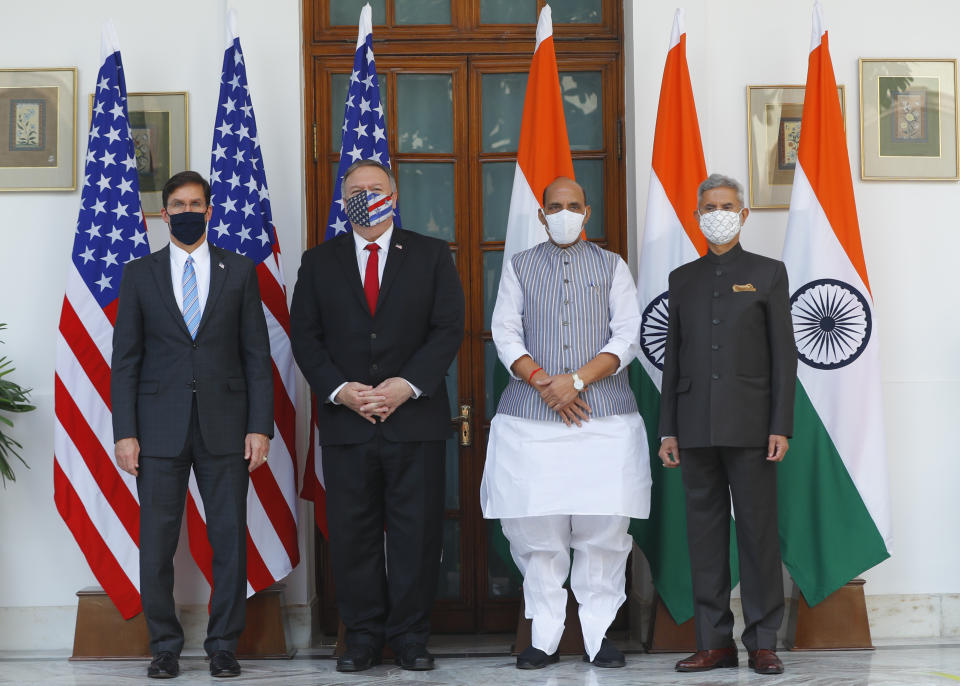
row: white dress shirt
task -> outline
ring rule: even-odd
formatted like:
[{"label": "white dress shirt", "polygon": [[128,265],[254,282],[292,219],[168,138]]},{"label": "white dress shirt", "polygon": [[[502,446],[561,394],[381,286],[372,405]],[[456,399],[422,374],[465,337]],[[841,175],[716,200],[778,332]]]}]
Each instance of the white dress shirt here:
[{"label": "white dress shirt", "polygon": [[[555,515],[618,515],[644,519],[649,515],[651,479],[647,440],[644,424],[639,413],[592,418],[580,427],[567,425],[560,421],[539,421],[499,413],[492,419],[480,495],[483,514],[487,519]],[[615,373],[622,373],[636,354],[641,317],[635,284],[626,265],[621,259],[616,266],[609,296],[610,320],[610,339],[601,351],[616,355],[621,363]],[[499,357],[508,370],[518,358],[529,353],[524,345],[523,294],[512,263],[508,261],[504,265],[491,327]]]},{"label": "white dress shirt", "polygon": [[202,318],[209,292],[211,260],[208,242],[204,240],[192,253],[188,253],[171,241],[169,245],[170,249],[170,258],[171,276],[174,294],[179,310],[183,312],[183,291],[182,287],[184,267],[188,256],[193,258],[197,284],[199,309]]},{"label": "white dress shirt", "polygon": [[[365,246],[375,243],[379,246],[378,257],[378,284],[382,282],[385,267],[388,256],[394,226],[392,222],[388,229],[374,241],[368,241],[355,231],[353,232],[361,286],[365,277],[367,264],[371,253]],[[345,382],[334,389],[327,399],[333,404],[341,404],[335,400],[337,395],[347,383]],[[413,393],[413,399],[417,399],[422,395],[422,391],[408,380],[404,379],[410,387]]]}]

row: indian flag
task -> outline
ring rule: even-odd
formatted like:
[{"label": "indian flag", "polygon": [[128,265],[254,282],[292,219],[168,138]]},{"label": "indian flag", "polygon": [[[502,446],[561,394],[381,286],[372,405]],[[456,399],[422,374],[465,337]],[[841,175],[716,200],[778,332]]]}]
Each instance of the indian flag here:
[{"label": "indian flag", "polygon": [[543,191],[558,175],[574,179],[574,171],[569,146],[553,40],[552,13],[550,6],[546,4],[541,11],[537,24],[535,49],[530,68],[524,103],[515,174],[510,203],[504,250],[504,265],[516,253],[530,248],[546,239],[546,232],[538,217]]},{"label": "indian flag", "polygon": [[678,9],[675,14],[662,82],[654,140],[652,165],[638,271],[638,296],[643,315],[641,329],[641,351],[630,369],[631,381],[647,431],[653,479],[650,519],[632,521],[630,532],[648,559],[654,584],[662,600],[676,622],[682,623],[693,617],[693,598],[687,542],[684,495],[679,470],[662,469],[657,453],[659,447],[658,426],[663,359],[668,317],[668,275],[676,267],[696,259],[706,252],[708,246],[693,216],[697,206],[697,187],[707,176],[696,110],[686,58],[686,40],[683,9]]},{"label": "indian flag", "polygon": [[[558,175],[575,179],[566,126],[553,38],[552,13],[550,6],[546,4],[540,12],[537,26],[535,51],[531,63],[525,95],[514,180],[510,202],[503,258],[504,266],[518,252],[531,248],[547,238],[546,232],[538,217],[543,191]],[[490,546],[496,549],[500,556],[515,573],[515,579],[519,585],[520,573],[516,570],[509,550],[509,546],[501,531],[491,527]],[[498,360],[495,370],[494,379],[495,397],[499,398],[507,384],[510,375]]]},{"label": "indian flag", "polygon": [[861,243],[842,114],[820,4],[816,2],[800,139],[784,253],[793,295],[790,300],[799,358],[794,434],[790,451],[778,471],[779,520],[783,560],[810,605],[815,605],[857,575],[888,558],[891,529],[880,377],[880,360],[871,293]]}]

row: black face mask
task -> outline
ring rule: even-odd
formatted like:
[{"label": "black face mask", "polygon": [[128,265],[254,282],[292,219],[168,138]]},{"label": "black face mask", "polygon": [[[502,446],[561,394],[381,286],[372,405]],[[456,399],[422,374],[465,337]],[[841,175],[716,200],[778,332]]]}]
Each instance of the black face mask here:
[{"label": "black face mask", "polygon": [[200,239],[204,232],[206,225],[205,212],[192,212],[187,211],[169,215],[169,223],[171,235],[184,245],[192,245]]}]

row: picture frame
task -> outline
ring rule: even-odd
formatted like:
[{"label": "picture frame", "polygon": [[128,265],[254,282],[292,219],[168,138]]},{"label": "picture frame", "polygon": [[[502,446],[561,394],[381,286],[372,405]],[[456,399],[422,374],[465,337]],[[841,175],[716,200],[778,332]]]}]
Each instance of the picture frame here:
[{"label": "picture frame", "polygon": [[958,136],[957,59],[894,59],[860,58],[859,63],[860,97],[861,179],[895,181],[960,181]]},{"label": "picture frame", "polygon": [[[162,208],[162,186],[173,174],[189,169],[189,96],[186,91],[176,92],[130,92],[127,100],[130,125],[134,140],[141,202],[145,216],[159,216]],[[90,94],[89,107],[92,113],[94,95]]]},{"label": "picture frame", "polygon": [[[798,149],[805,89],[804,85],[747,85],[749,193],[749,206],[753,209],[785,209],[789,206]],[[845,122],[846,115],[845,98],[845,86],[838,85],[838,95]]]},{"label": "picture frame", "polygon": [[75,67],[50,68],[0,69],[0,191],[72,191],[76,189],[76,161],[77,71]]}]

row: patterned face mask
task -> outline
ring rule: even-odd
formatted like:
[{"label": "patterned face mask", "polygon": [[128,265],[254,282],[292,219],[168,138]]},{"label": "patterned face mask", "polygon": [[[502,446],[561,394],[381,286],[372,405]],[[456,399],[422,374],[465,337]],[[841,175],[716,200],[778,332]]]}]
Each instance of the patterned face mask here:
[{"label": "patterned face mask", "polygon": [[699,225],[702,232],[708,241],[715,245],[722,245],[731,241],[739,233],[741,226],[740,212],[717,210],[708,213],[699,215]]},{"label": "patterned face mask", "polygon": [[393,213],[393,203],[391,195],[386,195],[362,190],[347,198],[345,206],[346,213],[351,223],[357,226],[368,227],[378,224],[390,218]]}]

